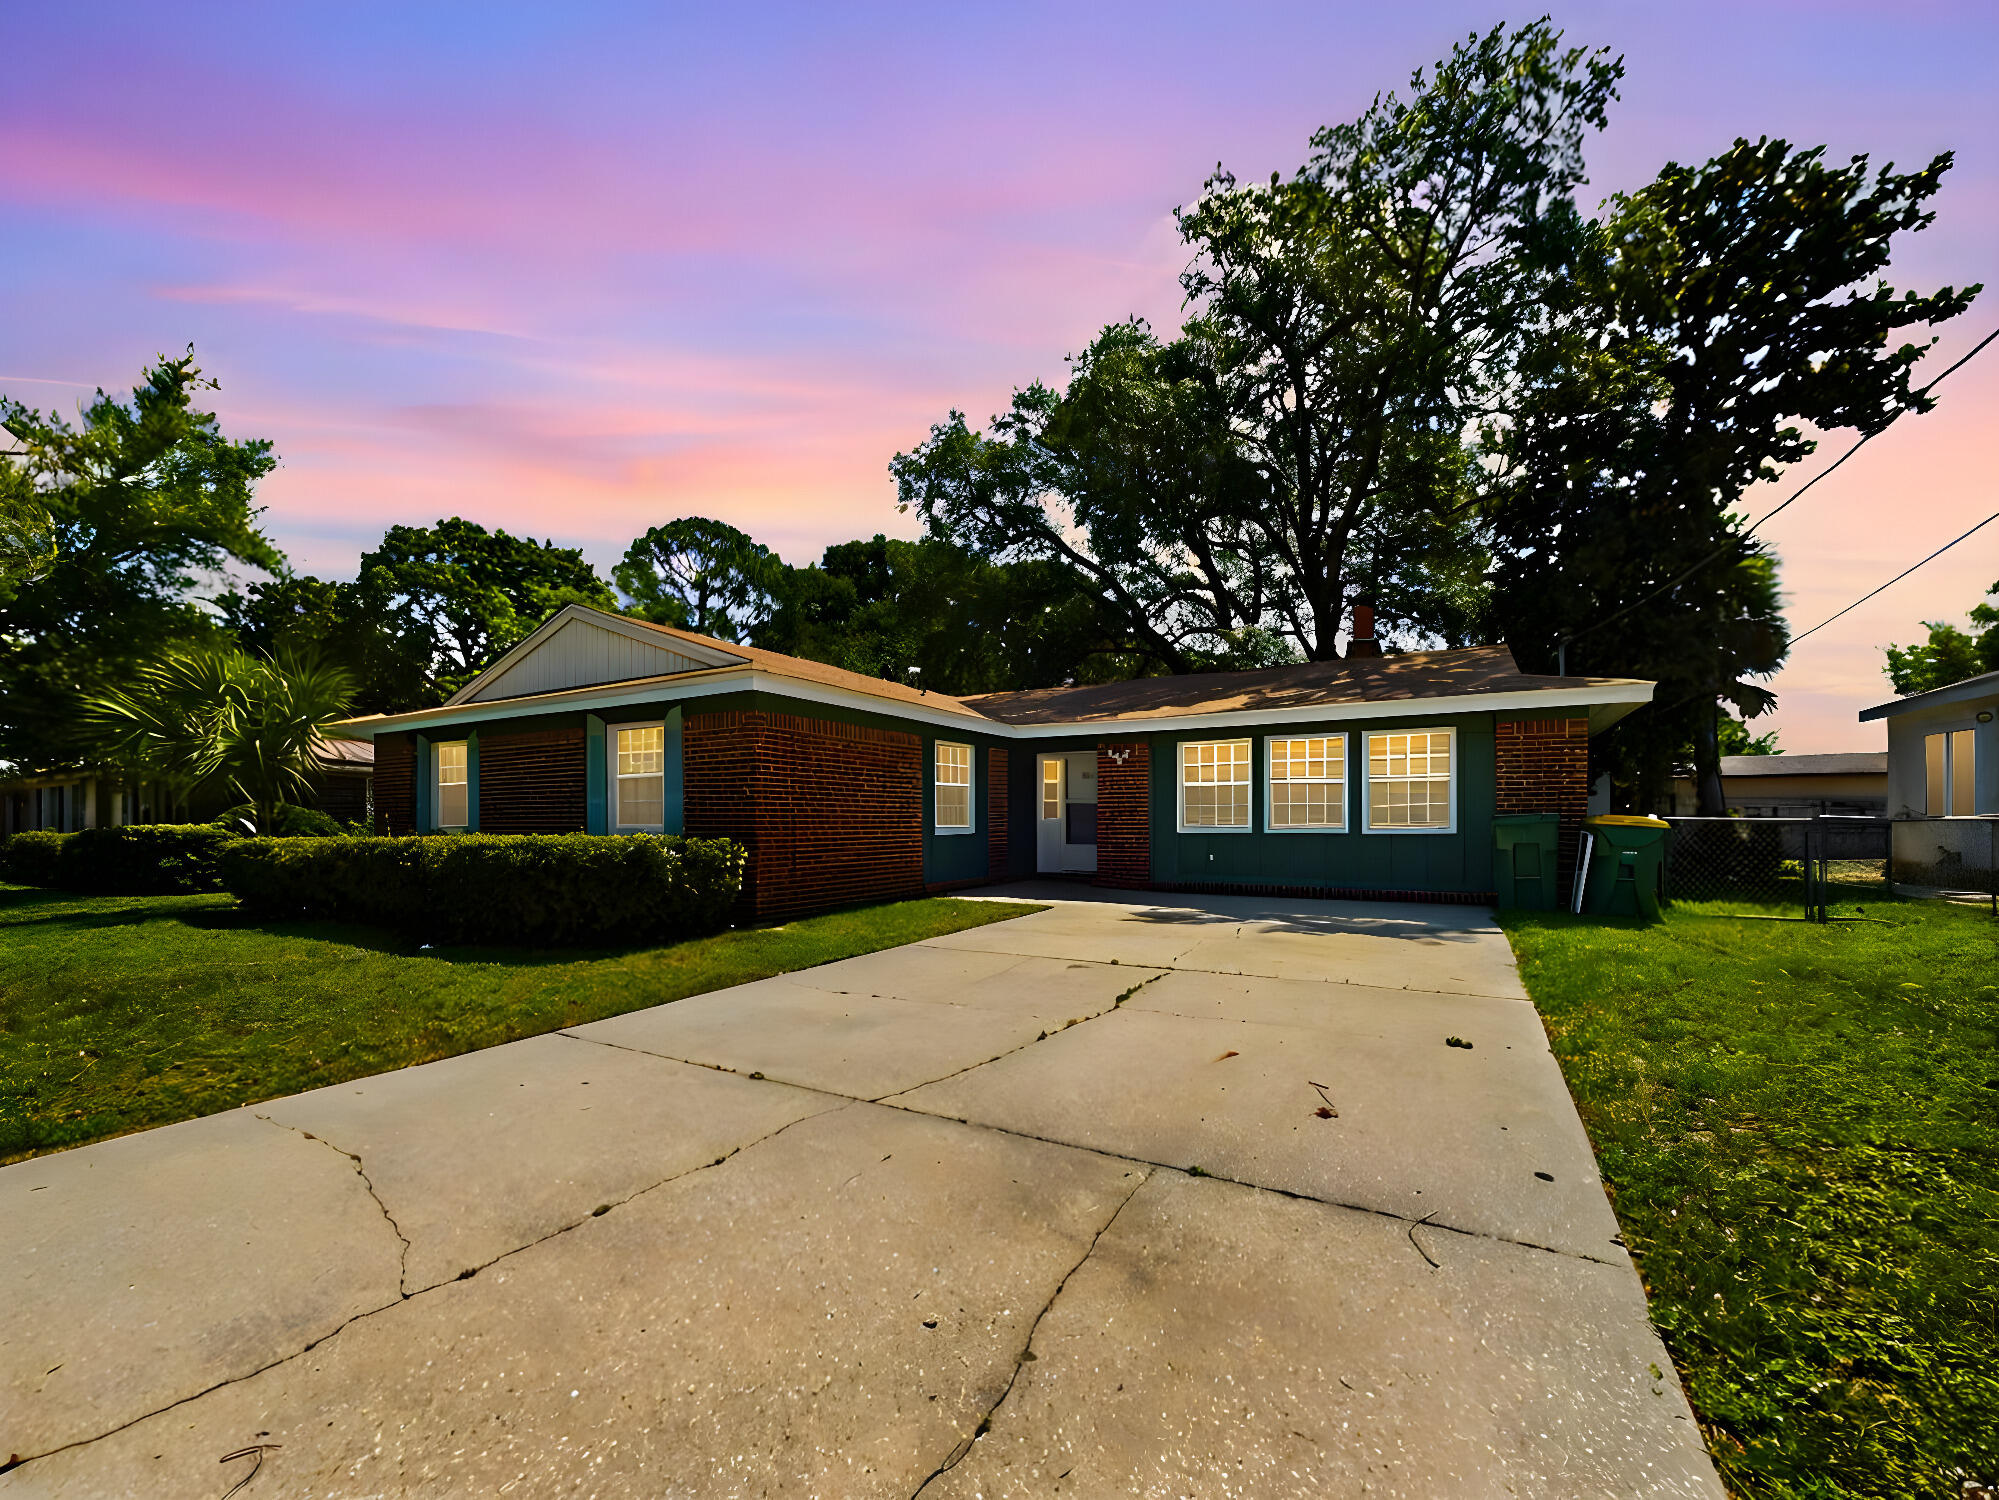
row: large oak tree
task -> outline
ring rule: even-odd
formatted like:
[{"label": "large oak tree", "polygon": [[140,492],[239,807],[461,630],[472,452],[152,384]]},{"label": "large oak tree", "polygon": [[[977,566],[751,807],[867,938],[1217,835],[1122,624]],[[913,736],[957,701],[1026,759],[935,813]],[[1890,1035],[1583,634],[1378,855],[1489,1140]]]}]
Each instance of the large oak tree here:
[{"label": "large oak tree", "polygon": [[1178,222],[1193,259],[1183,279],[1190,314],[1179,336],[1162,341],[1140,324],[1111,325],[1075,361],[1064,391],[1031,384],[981,433],[955,412],[892,466],[903,502],[939,533],[996,557],[1058,560],[1088,578],[1154,663],[1168,670],[1338,654],[1350,603],[1371,597],[1388,629],[1406,637],[1462,641],[1477,631],[1484,557],[1468,503],[1472,474],[1464,436],[1503,402],[1551,268],[1541,242],[1571,225],[1586,135],[1603,124],[1622,66],[1603,52],[1569,47],[1545,21],[1470,38],[1400,95],[1381,96],[1354,122],[1319,132],[1306,165],[1290,177],[1247,183],[1219,170]]}]

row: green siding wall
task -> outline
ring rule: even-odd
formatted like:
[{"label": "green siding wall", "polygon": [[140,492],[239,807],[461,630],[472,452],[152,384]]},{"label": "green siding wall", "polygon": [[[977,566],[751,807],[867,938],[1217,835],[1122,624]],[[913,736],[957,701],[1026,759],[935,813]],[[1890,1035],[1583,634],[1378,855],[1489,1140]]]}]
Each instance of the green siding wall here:
[{"label": "green siding wall", "polygon": [[[1183,742],[1211,738],[1244,738],[1241,734],[1149,736],[1152,772],[1152,879],[1159,884],[1201,883],[1343,887],[1382,891],[1485,892],[1492,888],[1492,831],[1495,791],[1493,715],[1428,716],[1387,725],[1377,721],[1286,726],[1279,738],[1343,732],[1347,737],[1348,832],[1340,833],[1264,832],[1268,730],[1252,732],[1252,831],[1244,833],[1182,833],[1177,830],[1177,747]],[[1366,734],[1396,729],[1451,728],[1457,730],[1457,827],[1455,833],[1363,833]]]},{"label": "green siding wall", "polygon": [[[986,748],[994,742],[975,735],[922,731],[923,771],[924,880],[928,884],[985,879],[988,868],[987,832],[989,821],[985,801],[989,785]],[[948,743],[970,745],[972,752],[972,832],[941,834],[935,826],[935,746],[940,739]]]}]

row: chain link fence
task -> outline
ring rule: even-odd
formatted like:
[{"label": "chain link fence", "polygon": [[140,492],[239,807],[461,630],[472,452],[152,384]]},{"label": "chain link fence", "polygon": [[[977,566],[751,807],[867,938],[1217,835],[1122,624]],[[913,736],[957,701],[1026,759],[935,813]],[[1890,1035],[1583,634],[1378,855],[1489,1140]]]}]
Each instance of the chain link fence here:
[{"label": "chain link fence", "polygon": [[1982,898],[1999,917],[1999,818],[1896,820],[1858,816],[1822,815],[1796,818],[1670,817],[1663,864],[1663,897],[1676,905],[1714,915],[1823,921],[1862,915],[1867,904],[1903,896],[1947,894],[1958,900]]}]

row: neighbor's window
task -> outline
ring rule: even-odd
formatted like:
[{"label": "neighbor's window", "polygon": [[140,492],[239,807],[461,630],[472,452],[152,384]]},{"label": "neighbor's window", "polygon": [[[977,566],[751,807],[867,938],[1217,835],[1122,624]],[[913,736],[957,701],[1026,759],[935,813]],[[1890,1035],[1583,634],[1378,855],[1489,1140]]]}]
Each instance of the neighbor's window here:
[{"label": "neighbor's window", "polygon": [[1061,819],[1063,812],[1063,787],[1062,783],[1064,763],[1060,757],[1047,757],[1042,760],[1041,807],[1041,819],[1046,820]]},{"label": "neighbor's window", "polygon": [[439,829],[462,829],[467,826],[469,805],[468,744],[463,741],[440,743],[435,746],[437,792],[435,824]]},{"label": "neighbor's window", "polygon": [[614,758],[614,827],[635,830],[661,830],[664,825],[665,779],[665,732],[663,724],[621,727],[616,730]]},{"label": "neighbor's window", "polygon": [[1927,811],[1932,816],[1971,816],[1975,811],[1975,767],[1974,732],[1969,729],[1925,736],[1925,758]]},{"label": "neighbor's window", "polygon": [[1267,829],[1273,832],[1311,830],[1336,832],[1345,828],[1345,736],[1333,735],[1268,740]]},{"label": "neighbor's window", "polygon": [[972,751],[970,746],[939,741],[935,746],[935,827],[940,832],[969,832],[972,827],[971,791],[972,773]]},{"label": "neighbor's window", "polygon": [[1189,743],[1180,745],[1180,824],[1183,829],[1242,831],[1250,829],[1251,753],[1249,740]]},{"label": "neighbor's window", "polygon": [[1452,787],[1453,775],[1454,732],[1448,729],[1369,734],[1368,739],[1367,825],[1370,830],[1389,831],[1414,830],[1447,831],[1454,826]]}]

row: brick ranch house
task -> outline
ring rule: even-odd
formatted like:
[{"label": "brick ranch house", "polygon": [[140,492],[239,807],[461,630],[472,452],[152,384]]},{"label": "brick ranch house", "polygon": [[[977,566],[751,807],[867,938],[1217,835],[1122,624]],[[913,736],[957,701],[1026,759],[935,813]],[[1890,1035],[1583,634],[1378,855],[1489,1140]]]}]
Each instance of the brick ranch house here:
[{"label": "brick ranch house", "polygon": [[438,708],[348,721],[341,732],[374,741],[376,826],[383,833],[471,830],[505,834],[662,831],[735,838],[750,851],[742,915],[758,920],[1039,874],[1074,876],[1112,887],[1481,902],[1491,900],[1494,814],[1539,810],[1563,816],[1565,864],[1588,799],[1587,740],[1651,698],[1650,682],[1523,675],[1504,646],[1433,652],[957,698],[572,604]]}]

